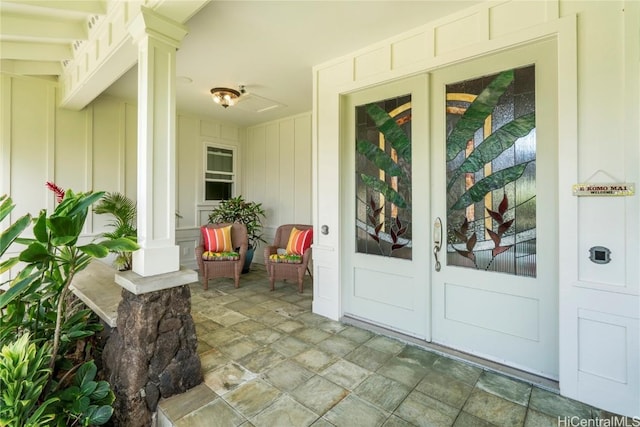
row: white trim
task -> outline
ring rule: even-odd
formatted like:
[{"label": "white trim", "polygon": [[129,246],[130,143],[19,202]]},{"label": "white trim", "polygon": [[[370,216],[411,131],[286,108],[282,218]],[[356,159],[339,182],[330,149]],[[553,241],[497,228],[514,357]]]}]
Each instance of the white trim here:
[{"label": "white trim", "polygon": [[226,172],[207,171],[208,154],[208,148],[218,148],[232,151],[232,166],[231,181],[215,180],[221,182],[231,182],[231,197],[237,197],[240,186],[238,182],[240,174],[238,168],[240,163],[238,160],[239,151],[237,146],[207,140],[203,140],[202,147],[202,151],[203,155],[201,165],[202,167],[199,180],[201,186],[199,198],[200,203],[197,205],[202,207],[209,206],[215,206],[222,200],[206,200],[206,173],[216,173],[229,174]]}]

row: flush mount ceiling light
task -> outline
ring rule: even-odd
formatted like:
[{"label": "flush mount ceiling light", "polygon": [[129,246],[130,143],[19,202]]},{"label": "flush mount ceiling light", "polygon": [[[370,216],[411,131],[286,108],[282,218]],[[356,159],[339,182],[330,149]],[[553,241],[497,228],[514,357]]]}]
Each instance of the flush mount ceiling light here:
[{"label": "flush mount ceiling light", "polygon": [[225,108],[233,106],[244,91],[244,86],[240,86],[240,90],[237,90],[229,88],[220,87],[211,89],[211,94],[214,102],[220,105]]}]

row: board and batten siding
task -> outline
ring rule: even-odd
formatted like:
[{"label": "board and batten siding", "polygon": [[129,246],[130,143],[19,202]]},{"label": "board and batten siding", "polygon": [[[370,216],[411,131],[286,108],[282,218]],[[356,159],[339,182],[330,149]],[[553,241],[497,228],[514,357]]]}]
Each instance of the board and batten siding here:
[{"label": "board and batten siding", "polygon": [[[340,229],[340,95],[476,57],[547,38],[555,39],[558,49],[559,165],[558,169],[559,291],[560,390],[563,395],[621,414],[640,417],[640,244],[640,196],[577,198],[572,195],[571,185],[581,182],[640,182],[640,116],[638,102],[640,95],[640,41],[638,34],[640,3],[634,0],[605,2],[551,0],[547,1],[488,1],[314,67],[313,158],[314,207],[313,221],[317,228],[327,224],[330,233],[316,236],[314,247],[314,312],[337,320],[341,317],[340,252],[341,234],[353,231]],[[613,251],[610,264],[595,264],[588,260],[588,248],[601,245]]]},{"label": "board and batten siding", "polygon": [[[105,95],[99,97],[82,110],[76,111],[57,107],[61,89],[55,81],[40,78],[19,76],[1,73],[0,85],[0,193],[11,196],[16,206],[12,214],[1,223],[2,230],[26,212],[36,216],[41,209],[53,210],[56,204],[54,194],[45,187],[47,180],[77,192],[93,190],[121,193],[136,201],[137,183],[137,106],[134,102]],[[176,215],[176,245],[180,246],[180,262],[187,267],[195,268],[194,248],[199,238],[199,227],[213,206],[202,203],[204,143],[210,142],[236,146],[241,157],[240,145],[245,131],[237,126],[178,113],[176,146],[177,164],[176,209],[181,218]],[[87,218],[82,236],[82,241],[89,241],[108,229],[109,216],[90,213]],[[15,255],[21,248],[15,244],[5,256]],[[13,272],[5,272],[0,279],[7,280]],[[243,184],[239,174],[238,183]]]},{"label": "board and batten siding", "polygon": [[[294,223],[311,224],[312,201],[311,164],[311,113],[305,113],[247,128],[243,159],[243,194],[246,200],[262,203],[266,213],[264,224],[264,239],[270,244],[273,240],[277,227],[282,224]],[[254,261],[263,263],[262,250],[257,250]]]}]

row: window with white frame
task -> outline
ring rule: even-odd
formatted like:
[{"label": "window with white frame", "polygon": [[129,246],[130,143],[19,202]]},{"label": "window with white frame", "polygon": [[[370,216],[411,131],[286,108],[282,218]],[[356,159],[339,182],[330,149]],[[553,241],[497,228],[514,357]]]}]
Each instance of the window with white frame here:
[{"label": "window with white frame", "polygon": [[229,199],[234,196],[235,174],[235,149],[232,147],[219,146],[206,144],[205,152],[205,172],[204,201],[216,201]]}]

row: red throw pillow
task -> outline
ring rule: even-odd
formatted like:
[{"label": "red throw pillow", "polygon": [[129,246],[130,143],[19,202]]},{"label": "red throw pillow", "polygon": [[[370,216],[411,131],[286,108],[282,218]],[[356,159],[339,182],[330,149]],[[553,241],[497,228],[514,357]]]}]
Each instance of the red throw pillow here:
[{"label": "red throw pillow", "polygon": [[201,227],[205,251],[216,252],[229,252],[233,251],[231,239],[231,225],[219,228]]},{"label": "red throw pillow", "polygon": [[287,254],[303,255],[306,249],[310,247],[312,243],[313,239],[313,230],[312,228],[305,230],[299,230],[294,227],[291,232],[288,242],[286,250]]}]

